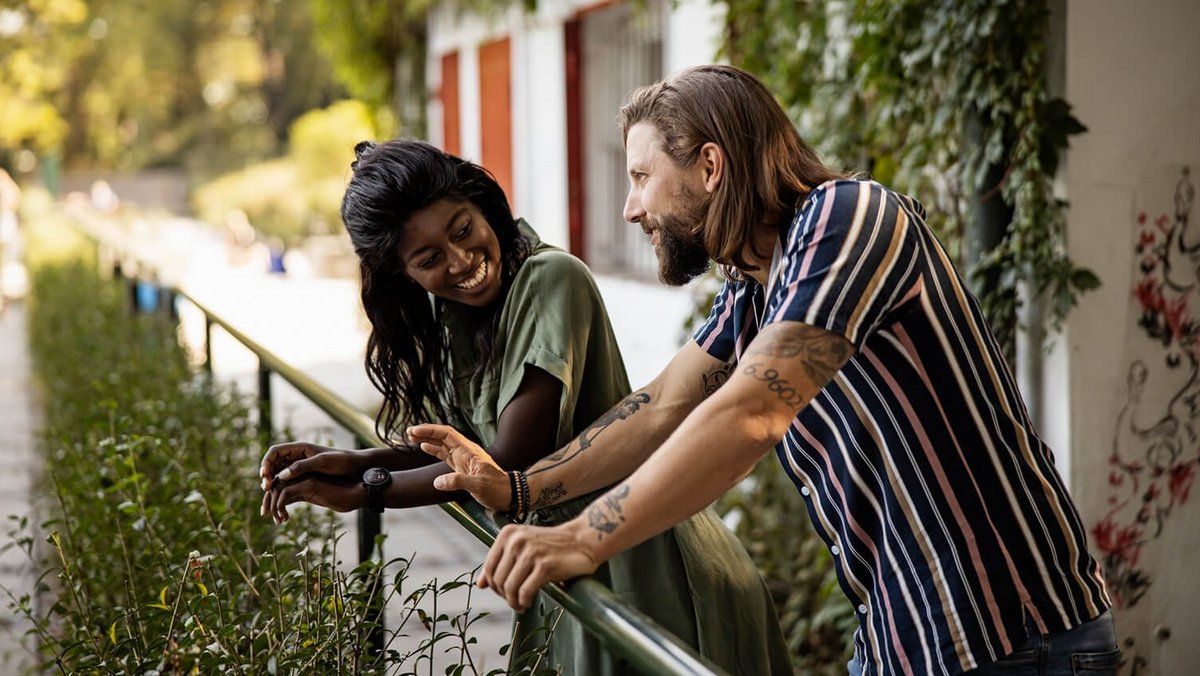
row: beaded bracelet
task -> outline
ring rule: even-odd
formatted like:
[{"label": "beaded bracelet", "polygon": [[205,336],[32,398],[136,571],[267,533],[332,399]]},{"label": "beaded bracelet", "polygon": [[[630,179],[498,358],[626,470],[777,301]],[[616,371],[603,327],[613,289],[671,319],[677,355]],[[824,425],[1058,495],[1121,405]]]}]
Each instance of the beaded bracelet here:
[{"label": "beaded bracelet", "polygon": [[524,523],[528,515],[529,503],[529,488],[527,479],[524,473],[518,470],[508,471],[512,501],[507,517],[515,523]]}]

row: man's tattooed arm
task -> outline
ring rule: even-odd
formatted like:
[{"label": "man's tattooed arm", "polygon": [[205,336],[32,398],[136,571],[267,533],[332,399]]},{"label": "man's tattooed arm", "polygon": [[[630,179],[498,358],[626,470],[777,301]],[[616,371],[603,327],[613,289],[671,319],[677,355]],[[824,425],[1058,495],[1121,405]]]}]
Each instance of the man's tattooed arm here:
[{"label": "man's tattooed arm", "polygon": [[542,488],[537,499],[530,505],[530,511],[535,510],[555,504],[565,497],[567,492],[562,481],[550,486]]},{"label": "man's tattooed arm", "polygon": [[603,539],[604,535],[611,534],[625,520],[624,511],[622,504],[623,500],[628,497],[631,487],[627,484],[623,484],[597,500],[589,507],[587,513],[589,526],[597,532],[597,539]]},{"label": "man's tattooed arm", "polygon": [[706,398],[714,393],[729,379],[730,374],[734,367],[733,363],[722,364],[711,370],[702,374],[702,395]]},{"label": "man's tattooed arm", "polygon": [[[761,336],[753,342],[741,360],[745,364],[742,373],[766,384],[767,390],[789,405],[798,409],[834,378],[837,373],[854,353],[853,345],[842,336],[808,325],[796,323],[788,325],[788,330],[781,336],[777,332]],[[798,361],[809,383],[790,382],[780,371],[779,358]],[[777,358],[768,360],[763,357]]]},{"label": "man's tattooed arm", "polygon": [[589,448],[597,437],[618,420],[625,420],[637,413],[642,407],[651,401],[650,395],[642,390],[630,395],[582,431],[578,437],[565,447],[547,456],[530,468],[526,475],[534,475],[570,461]]},{"label": "man's tattooed arm", "polygon": [[822,387],[831,380],[854,353],[854,346],[843,337],[825,330],[804,324],[797,323],[789,325],[789,335],[779,336],[763,336],[753,342],[741,360],[749,362],[752,356],[761,355],[775,357],[800,359],[807,375],[814,385]]}]

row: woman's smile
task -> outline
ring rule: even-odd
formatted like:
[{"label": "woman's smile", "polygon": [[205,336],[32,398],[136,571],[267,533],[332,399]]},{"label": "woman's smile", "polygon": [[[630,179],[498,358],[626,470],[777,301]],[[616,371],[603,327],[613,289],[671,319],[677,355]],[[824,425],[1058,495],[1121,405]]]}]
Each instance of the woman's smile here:
[{"label": "woman's smile", "polygon": [[414,213],[405,226],[399,253],[404,264],[406,275],[428,292],[443,299],[477,307],[484,307],[494,301],[501,291],[499,243],[494,231],[477,208],[470,203],[447,199],[442,199]]}]

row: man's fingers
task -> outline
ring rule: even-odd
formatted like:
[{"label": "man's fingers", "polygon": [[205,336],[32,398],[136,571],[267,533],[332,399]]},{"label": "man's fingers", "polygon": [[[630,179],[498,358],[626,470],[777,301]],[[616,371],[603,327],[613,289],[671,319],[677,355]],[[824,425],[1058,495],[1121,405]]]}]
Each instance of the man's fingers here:
[{"label": "man's fingers", "polygon": [[267,516],[271,508],[271,502],[272,492],[269,490],[265,490],[260,509],[260,516]]},{"label": "man's fingers", "polygon": [[499,532],[495,541],[489,550],[484,563],[482,577],[487,581],[487,585],[502,595],[500,584],[495,575],[495,570],[505,554],[505,549],[508,538],[515,526],[510,524],[503,527]]},{"label": "man's fingers", "polygon": [[503,596],[514,610],[521,611],[528,607],[529,603],[521,601],[520,591],[534,569],[535,562],[528,556],[514,558],[512,567],[505,578]]},{"label": "man's fingers", "polygon": [[408,427],[407,432],[410,440],[415,441],[441,441],[450,439],[456,436],[462,437],[453,427],[437,424],[426,423]]},{"label": "man's fingers", "polygon": [[531,569],[524,579],[516,593],[517,601],[522,610],[531,606],[539,590],[548,580],[541,565],[532,565]]},{"label": "man's fingers", "polygon": [[422,441],[419,445],[422,451],[435,457],[441,460],[450,462],[451,450],[439,442]]}]

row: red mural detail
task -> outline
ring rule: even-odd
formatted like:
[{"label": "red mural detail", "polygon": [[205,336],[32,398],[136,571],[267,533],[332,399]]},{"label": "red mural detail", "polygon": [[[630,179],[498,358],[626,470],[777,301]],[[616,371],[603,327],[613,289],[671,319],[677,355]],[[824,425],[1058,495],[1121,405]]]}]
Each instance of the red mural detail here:
[{"label": "red mural detail", "polygon": [[[1200,311],[1200,233],[1189,232],[1195,193],[1186,167],[1176,185],[1173,216],[1165,213],[1152,217],[1144,211],[1136,215],[1138,274],[1131,294],[1142,311],[1137,324],[1162,347],[1166,374],[1187,379],[1174,393],[1163,411],[1148,411],[1141,400],[1152,371],[1144,361],[1134,361],[1128,370],[1126,402],[1118,416],[1108,477],[1110,509],[1091,530],[1103,562],[1107,581],[1119,607],[1135,606],[1152,584],[1152,576],[1138,564],[1144,546],[1162,535],[1165,520],[1188,499],[1200,460],[1200,323],[1196,322],[1194,310]],[[1157,418],[1151,425],[1141,426],[1137,419]]]}]

